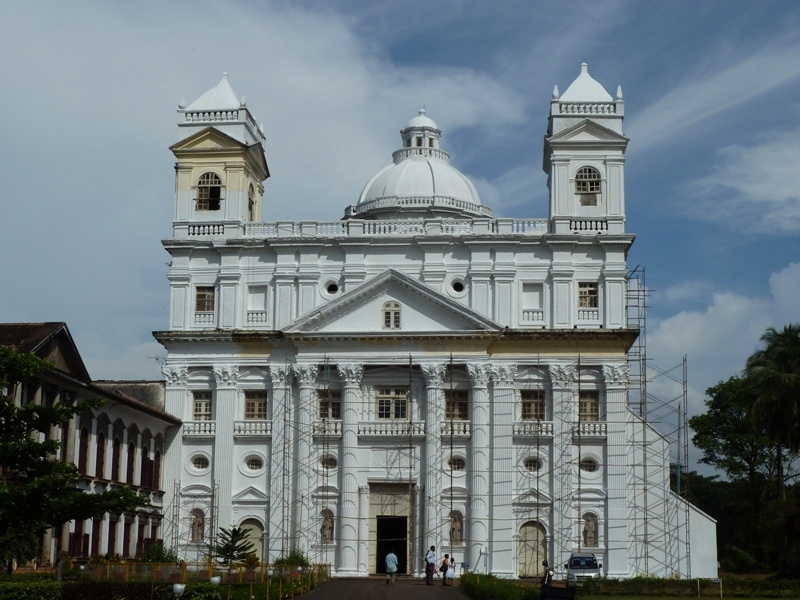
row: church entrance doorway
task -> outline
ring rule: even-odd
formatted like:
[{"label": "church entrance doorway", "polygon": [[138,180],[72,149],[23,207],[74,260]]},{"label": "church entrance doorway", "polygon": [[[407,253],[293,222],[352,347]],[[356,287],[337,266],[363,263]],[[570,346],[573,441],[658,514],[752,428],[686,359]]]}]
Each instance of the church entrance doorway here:
[{"label": "church entrance doorway", "polygon": [[397,574],[407,574],[407,534],[408,528],[407,517],[401,516],[389,516],[377,515],[376,573],[386,573],[385,560],[386,555],[393,549],[398,558]]},{"label": "church entrance doorway", "polygon": [[543,570],[541,562],[547,558],[546,553],[546,539],[544,527],[536,521],[528,521],[520,527],[518,542],[518,555],[519,559],[518,572],[518,577],[538,577]]}]

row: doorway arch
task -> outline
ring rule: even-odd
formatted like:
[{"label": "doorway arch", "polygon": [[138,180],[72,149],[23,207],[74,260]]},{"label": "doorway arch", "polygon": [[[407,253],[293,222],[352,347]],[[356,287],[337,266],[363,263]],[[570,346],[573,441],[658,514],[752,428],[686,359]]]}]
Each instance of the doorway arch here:
[{"label": "doorway arch", "polygon": [[546,549],[546,533],[544,528],[538,521],[528,521],[521,526],[519,531],[518,552],[519,561],[518,572],[518,577],[538,577],[542,569],[541,562],[547,558]]}]

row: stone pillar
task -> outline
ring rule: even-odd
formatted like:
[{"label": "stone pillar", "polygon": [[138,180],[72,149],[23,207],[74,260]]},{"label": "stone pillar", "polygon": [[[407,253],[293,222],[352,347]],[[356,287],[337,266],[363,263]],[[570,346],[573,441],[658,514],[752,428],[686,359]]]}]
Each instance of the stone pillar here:
[{"label": "stone pillar", "polygon": [[514,380],[517,365],[492,365],[491,370],[493,380],[492,409],[492,424],[490,446],[493,452],[491,463],[491,484],[492,493],[491,516],[491,559],[490,568],[492,573],[499,576],[513,576],[513,557],[516,552],[513,542],[516,526],[512,509],[514,464],[513,455],[513,420],[515,403]]},{"label": "stone pillar", "polygon": [[269,539],[270,543],[269,558],[270,563],[290,552],[290,517],[291,481],[290,477],[291,461],[291,407],[289,386],[291,375],[290,367],[282,364],[274,364],[269,366],[272,382],[271,407],[272,435],[269,461],[270,501]]},{"label": "stone pillar", "polygon": [[[603,364],[606,388],[605,392],[607,429],[606,452],[607,456],[605,468],[607,482],[606,515],[599,515],[598,532],[598,544],[607,550],[603,561],[605,573],[611,577],[626,577],[630,572],[628,561],[628,544],[629,537],[627,508],[628,504],[628,490],[626,484],[630,448],[627,442],[626,425],[626,413],[629,370],[627,363]],[[605,529],[600,527],[605,523]]]},{"label": "stone pillar", "polygon": [[573,383],[577,375],[576,365],[572,363],[550,363],[549,368],[552,385],[553,413],[553,487],[552,491],[553,507],[551,529],[548,541],[554,555],[548,557],[552,565],[563,565],[570,555],[574,539],[574,526],[575,518],[572,502],[574,479],[574,472],[576,468],[572,438],[572,429],[577,413],[577,404],[573,388]]},{"label": "stone pillar", "polygon": [[[164,442],[162,484],[165,492],[163,505],[166,507],[180,505],[181,498],[176,496],[176,483],[180,482],[183,458],[182,432],[180,425],[167,428]],[[187,400],[188,369],[180,364],[175,366],[167,366],[162,369],[166,385],[165,398],[165,411],[182,419],[186,419],[189,413],[186,406]],[[189,520],[182,513],[179,522],[165,529],[164,546],[173,550],[180,556],[179,545],[179,539],[190,539],[186,530]],[[113,426],[109,426],[107,455],[109,466],[113,468]],[[110,522],[109,527],[114,526]]]},{"label": "stone pillar", "polygon": [[359,502],[358,511],[359,515],[358,560],[358,569],[359,575],[368,575],[370,571],[369,564],[368,550],[369,534],[369,518],[370,506],[369,485],[360,485],[358,489],[359,495]]},{"label": "stone pillar", "polygon": [[469,475],[469,507],[465,525],[465,542],[467,549],[466,561],[470,563],[472,569],[482,569],[486,572],[486,564],[479,565],[479,560],[489,551],[490,517],[489,475],[490,471],[490,408],[488,390],[489,373],[488,365],[470,363],[467,367],[472,386],[472,411],[471,422],[472,428],[470,444],[471,460]]},{"label": "stone pillar", "polygon": [[441,505],[442,485],[442,460],[441,429],[444,411],[442,385],[446,369],[446,363],[420,365],[425,378],[426,389],[425,432],[424,485],[424,529],[422,537],[422,548],[419,549],[424,557],[426,549],[433,545],[441,547],[441,527],[443,520]]},{"label": "stone pillar", "polygon": [[[213,369],[216,382],[216,388],[212,415],[215,420],[216,432],[214,444],[212,476],[219,487],[218,500],[215,507],[217,515],[209,515],[213,526],[229,528],[233,521],[232,500],[233,474],[238,458],[234,456],[234,442],[233,433],[235,416],[239,413],[239,397],[237,387],[239,374],[237,366],[225,365]],[[216,539],[218,532],[209,530],[209,534],[212,540]]]},{"label": "stone pillar", "polygon": [[291,499],[293,510],[293,537],[298,549],[309,557],[311,547],[318,538],[317,526],[311,524],[317,522],[312,517],[312,506],[310,485],[312,472],[315,466],[311,461],[312,449],[312,422],[317,400],[314,388],[318,369],[316,365],[295,365],[294,373],[299,385],[299,401],[297,406],[295,456],[293,462],[295,469],[295,477],[294,494]]},{"label": "stone pillar", "polygon": [[337,542],[338,546],[338,560],[337,575],[356,575],[358,568],[357,544],[359,539],[358,530],[358,511],[357,442],[357,426],[359,418],[359,401],[360,383],[363,373],[363,366],[359,364],[342,364],[337,366],[343,382],[342,431],[340,457],[339,480],[340,495]]}]

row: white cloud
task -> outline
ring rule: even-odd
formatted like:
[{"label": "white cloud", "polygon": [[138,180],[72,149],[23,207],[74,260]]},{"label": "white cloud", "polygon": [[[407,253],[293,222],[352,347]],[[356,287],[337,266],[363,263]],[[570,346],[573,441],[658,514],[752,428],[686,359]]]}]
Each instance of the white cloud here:
[{"label": "white cloud", "polygon": [[689,199],[684,204],[684,209],[690,216],[703,220],[721,223],[734,230],[746,233],[783,234],[800,232],[800,190],[797,185],[797,171],[800,166],[800,132],[775,133],[763,143],[751,146],[732,146],[721,149],[711,173],[687,185]]},{"label": "white cloud", "polygon": [[663,290],[659,290],[657,300],[663,299],[672,304],[681,304],[709,299],[712,295],[713,291],[713,287],[710,282],[701,280],[690,280],[680,282]]}]

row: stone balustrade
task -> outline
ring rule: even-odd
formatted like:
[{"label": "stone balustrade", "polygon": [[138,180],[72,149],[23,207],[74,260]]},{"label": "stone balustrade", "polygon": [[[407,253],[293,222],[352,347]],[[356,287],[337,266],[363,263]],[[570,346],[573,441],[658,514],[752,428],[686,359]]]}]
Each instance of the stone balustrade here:
[{"label": "stone balustrade", "polygon": [[404,440],[411,438],[421,438],[425,436],[424,423],[421,421],[387,420],[365,421],[359,422],[357,431],[359,438],[378,438]]},{"label": "stone balustrade", "polygon": [[441,434],[442,438],[446,438],[453,437],[462,439],[469,438],[471,434],[471,421],[467,420],[462,420],[448,419],[443,422],[441,428]]},{"label": "stone balustrade", "polygon": [[314,437],[333,439],[341,438],[342,432],[342,425],[341,420],[325,419],[314,421],[313,426],[313,433]]},{"label": "stone balustrade", "polygon": [[184,437],[195,437],[214,436],[216,432],[216,425],[215,421],[206,420],[202,421],[184,421],[182,427],[182,432]]},{"label": "stone balustrade", "polygon": [[513,426],[513,436],[518,439],[533,439],[540,438],[551,439],[553,436],[553,423],[550,421],[539,421],[527,420],[515,422]]},{"label": "stone balustrade", "polygon": [[558,112],[561,114],[617,114],[616,102],[558,102]]},{"label": "stone balustrade", "polygon": [[272,422],[265,420],[238,420],[234,422],[234,428],[233,432],[235,437],[256,437],[254,436],[269,437],[272,435]]},{"label": "stone balustrade", "polygon": [[573,438],[590,438],[601,439],[607,437],[607,424],[602,421],[580,421],[573,424],[572,429]]}]

